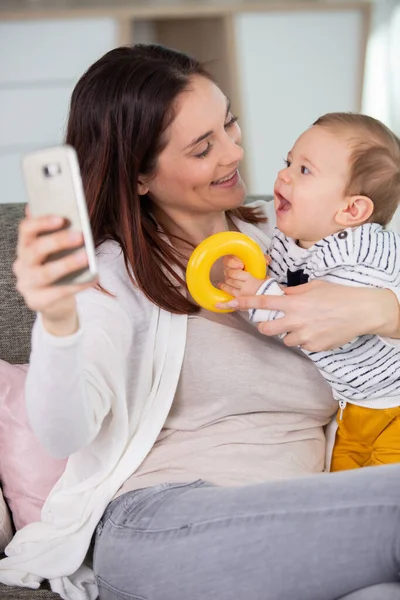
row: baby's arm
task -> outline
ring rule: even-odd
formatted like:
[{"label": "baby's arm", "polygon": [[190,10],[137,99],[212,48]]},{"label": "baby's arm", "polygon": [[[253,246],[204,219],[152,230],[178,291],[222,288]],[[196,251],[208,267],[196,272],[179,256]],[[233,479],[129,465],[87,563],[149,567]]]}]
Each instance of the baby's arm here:
[{"label": "baby's arm", "polygon": [[[219,285],[220,289],[235,297],[261,295],[284,295],[283,288],[278,284],[276,280],[270,277],[263,279],[256,278],[244,270],[244,265],[237,257],[229,256],[224,259],[224,272],[225,282]],[[270,321],[285,316],[282,312],[271,310],[249,310],[249,320],[256,323],[266,321]],[[270,260],[266,257],[267,265]]]}]

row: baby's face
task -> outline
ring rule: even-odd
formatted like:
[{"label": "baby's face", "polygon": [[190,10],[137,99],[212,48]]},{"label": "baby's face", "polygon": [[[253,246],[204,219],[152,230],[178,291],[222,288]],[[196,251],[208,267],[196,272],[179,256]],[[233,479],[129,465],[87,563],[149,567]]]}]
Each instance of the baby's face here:
[{"label": "baby's face", "polygon": [[350,166],[350,154],[351,150],[348,138],[341,133],[334,132],[327,128],[314,125],[300,136],[288,155],[286,167],[279,172],[274,189],[274,200],[278,227],[283,233],[300,241],[302,247],[309,247],[319,240],[342,229],[337,224],[334,217],[345,201],[345,192],[348,181]]}]

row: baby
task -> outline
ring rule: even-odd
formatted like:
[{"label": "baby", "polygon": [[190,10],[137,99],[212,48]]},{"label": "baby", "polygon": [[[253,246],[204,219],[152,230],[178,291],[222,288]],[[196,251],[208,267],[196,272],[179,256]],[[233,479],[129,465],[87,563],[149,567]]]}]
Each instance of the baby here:
[{"label": "baby", "polygon": [[[315,279],[348,285],[400,288],[400,235],[384,229],[397,209],[400,198],[400,140],[382,123],[368,116],[345,113],[332,113],[321,117],[299,137],[288,155],[285,168],[279,171],[274,190],[274,199],[277,225],[270,247],[269,277],[263,282],[238,268],[229,279],[231,286],[223,285],[234,296],[261,294],[283,294],[281,286],[299,285]],[[333,471],[400,461],[400,347],[373,335],[364,335],[335,350],[319,352],[304,351],[315,364],[332,387],[335,399],[339,401],[338,428],[331,466]],[[264,321],[279,318],[283,313],[251,310],[250,321]]]}]

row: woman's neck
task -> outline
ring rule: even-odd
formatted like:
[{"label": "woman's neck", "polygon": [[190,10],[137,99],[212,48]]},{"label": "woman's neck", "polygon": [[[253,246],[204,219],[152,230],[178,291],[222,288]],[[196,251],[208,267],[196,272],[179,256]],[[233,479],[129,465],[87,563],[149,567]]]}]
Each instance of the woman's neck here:
[{"label": "woman's neck", "polygon": [[232,224],[225,212],[215,213],[204,215],[183,213],[173,214],[170,211],[166,212],[156,207],[153,213],[156,220],[168,235],[173,245],[182,250],[186,249],[191,252],[195,246],[199,244],[205,239],[213,234],[232,229]]}]

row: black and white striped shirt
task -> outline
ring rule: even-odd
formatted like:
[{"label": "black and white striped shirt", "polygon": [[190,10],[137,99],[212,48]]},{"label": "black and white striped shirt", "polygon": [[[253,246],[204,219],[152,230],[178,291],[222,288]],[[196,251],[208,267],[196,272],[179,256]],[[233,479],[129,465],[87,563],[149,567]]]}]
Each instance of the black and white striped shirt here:
[{"label": "black and white striped shirt", "polygon": [[[273,236],[269,253],[271,258],[269,273],[273,279],[267,279],[257,294],[271,294],[282,293],[275,282],[288,285],[288,271],[290,276],[299,271],[311,280],[321,279],[335,283],[353,286],[370,286],[384,288],[392,288],[398,296],[400,285],[400,235],[383,229],[380,225],[372,223],[352,229],[347,229],[323,239],[307,250],[300,248],[295,241],[276,229]],[[324,378],[332,385],[335,399],[377,408],[386,408],[400,405],[400,346],[373,335],[363,335],[339,348],[330,351],[316,352],[303,351],[314,361]],[[270,320],[278,318],[283,315],[274,311],[251,311],[250,316],[251,321]]]}]

